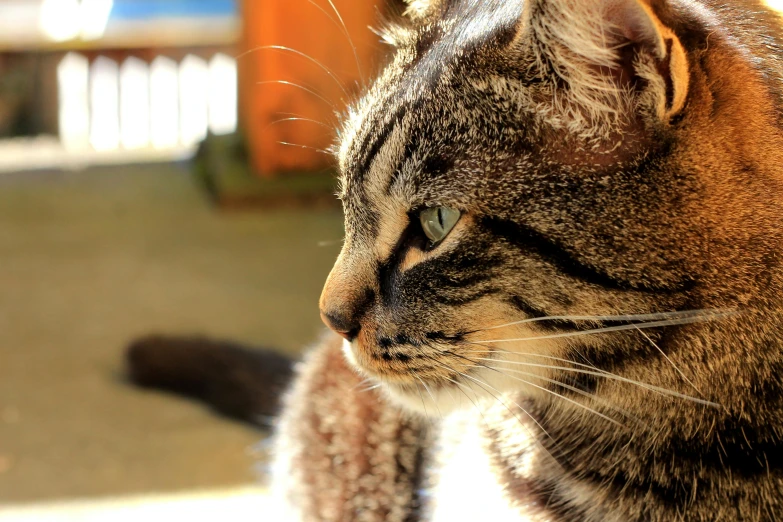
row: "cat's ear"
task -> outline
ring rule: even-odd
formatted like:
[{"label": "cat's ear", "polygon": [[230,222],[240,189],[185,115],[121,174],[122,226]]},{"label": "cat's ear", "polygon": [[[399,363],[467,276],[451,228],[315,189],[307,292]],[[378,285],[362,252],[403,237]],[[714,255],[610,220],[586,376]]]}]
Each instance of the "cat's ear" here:
[{"label": "cat's ear", "polygon": [[665,0],[527,0],[524,5],[518,43],[525,45],[542,72],[552,74],[568,87],[571,101],[590,108],[591,104],[599,110],[620,111],[619,103],[631,104],[635,107],[645,106],[662,120],[667,121],[683,109],[689,89],[689,73],[687,55],[680,40],[672,29],[663,23],[657,14],[666,8]]}]

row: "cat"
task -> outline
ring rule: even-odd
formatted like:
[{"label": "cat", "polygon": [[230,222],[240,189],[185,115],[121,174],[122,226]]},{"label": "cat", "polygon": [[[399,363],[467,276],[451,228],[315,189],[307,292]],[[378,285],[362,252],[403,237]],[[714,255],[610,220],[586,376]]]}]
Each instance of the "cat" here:
[{"label": "cat", "polygon": [[[472,520],[556,522],[774,521],[783,518],[783,44],[778,14],[752,0],[409,0],[404,16],[381,34],[395,48],[388,65],[345,117],[336,148],[346,229],[345,243],[320,299],[321,315],[332,332],[298,364],[277,425],[273,488],[278,520],[423,522]],[[219,351],[225,373],[238,365],[248,370],[238,389],[258,394],[268,370],[219,345],[169,352],[167,342],[156,340],[135,364],[200,372],[175,362],[154,366],[156,356],[203,363]],[[233,413],[246,420],[253,407]]]},{"label": "cat", "polygon": [[323,321],[335,332],[305,358],[286,397],[278,429],[274,490],[290,520],[327,521],[502,520],[568,522],[771,521],[783,518],[783,46],[778,14],[752,0],[410,0],[403,20],[382,32],[395,51],[388,65],[347,114],[336,147],[346,231],[344,247],[324,287],[320,305]]}]

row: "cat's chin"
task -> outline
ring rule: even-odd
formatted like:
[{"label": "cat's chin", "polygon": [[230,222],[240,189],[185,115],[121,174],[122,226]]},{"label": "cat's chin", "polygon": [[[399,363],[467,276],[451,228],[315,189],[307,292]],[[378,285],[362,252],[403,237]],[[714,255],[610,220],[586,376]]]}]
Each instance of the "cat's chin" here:
[{"label": "cat's chin", "polygon": [[454,399],[457,397],[450,397],[431,389],[431,386],[429,392],[420,384],[420,390],[416,390],[395,384],[390,384],[382,383],[380,387],[390,402],[405,410],[431,417],[441,417],[452,412],[466,409],[469,404]]},{"label": "cat's chin", "polygon": [[378,390],[392,403],[405,410],[435,418],[441,418],[453,412],[464,411],[484,411],[492,405],[499,403],[508,408],[525,411],[520,404],[525,402],[532,396],[524,390],[517,389],[493,392],[487,388],[482,389],[478,386],[461,388],[455,387],[444,387],[438,388],[430,383],[422,383],[416,386],[379,382]]},{"label": "cat's chin", "polygon": [[[416,390],[413,386],[387,382],[375,376],[370,376],[377,386],[370,383],[366,387],[377,390],[391,402],[405,410],[429,416],[442,415],[452,411],[465,408],[465,404],[453,398],[460,394],[452,392],[450,396],[443,390],[435,389],[429,385],[425,387],[422,382]],[[367,374],[366,370],[357,361],[352,343],[345,339],[341,347],[348,363],[362,373]]]}]

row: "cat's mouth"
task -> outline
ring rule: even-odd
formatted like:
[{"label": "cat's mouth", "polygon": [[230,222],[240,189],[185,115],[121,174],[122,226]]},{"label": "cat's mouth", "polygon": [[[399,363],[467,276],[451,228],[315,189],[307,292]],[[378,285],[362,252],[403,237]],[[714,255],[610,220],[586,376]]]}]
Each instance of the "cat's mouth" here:
[{"label": "cat's mouth", "polygon": [[[448,385],[450,380],[470,372],[478,361],[462,353],[465,349],[464,333],[447,334],[438,330],[416,336],[400,333],[391,336],[385,335],[372,335],[361,333],[352,341],[344,341],[343,349],[348,360],[359,370],[382,383],[407,386],[425,382],[437,388]],[[480,358],[489,354],[484,350],[476,350],[475,356]]]},{"label": "cat's mouth", "polygon": [[437,331],[414,335],[402,333],[383,335],[364,328],[355,339],[343,342],[343,351],[348,361],[368,379],[368,388],[381,388],[393,399],[407,408],[428,414],[447,411],[460,407],[472,407],[474,401],[486,399],[495,400],[507,393],[537,394],[545,383],[547,371],[539,356],[548,357],[558,350],[557,343],[550,341],[529,343],[536,334],[527,327],[520,326],[500,340],[514,341],[508,336],[519,338],[521,344],[512,343],[492,344],[491,339],[499,337],[488,334],[487,329],[452,333]]},{"label": "cat's mouth", "polygon": [[482,351],[477,353],[462,346],[464,352],[470,351],[469,355],[459,354],[457,347],[421,346],[402,347],[419,352],[416,356],[384,358],[373,352],[378,347],[369,348],[357,340],[351,342],[346,340],[343,344],[343,350],[349,362],[370,379],[365,382],[365,390],[375,389],[382,392],[385,397],[408,411],[436,417],[455,410],[476,407],[479,401],[489,400],[496,401],[508,388],[502,391],[493,370],[480,363],[480,359],[489,360],[491,353]]}]

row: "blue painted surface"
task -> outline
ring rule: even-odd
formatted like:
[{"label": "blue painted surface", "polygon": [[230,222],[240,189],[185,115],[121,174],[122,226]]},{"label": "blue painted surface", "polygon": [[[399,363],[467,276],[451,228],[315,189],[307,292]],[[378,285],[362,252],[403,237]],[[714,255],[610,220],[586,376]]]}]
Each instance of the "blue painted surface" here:
[{"label": "blue painted surface", "polygon": [[110,17],[110,21],[133,20],[180,17],[217,17],[238,16],[237,0],[115,0]]}]

